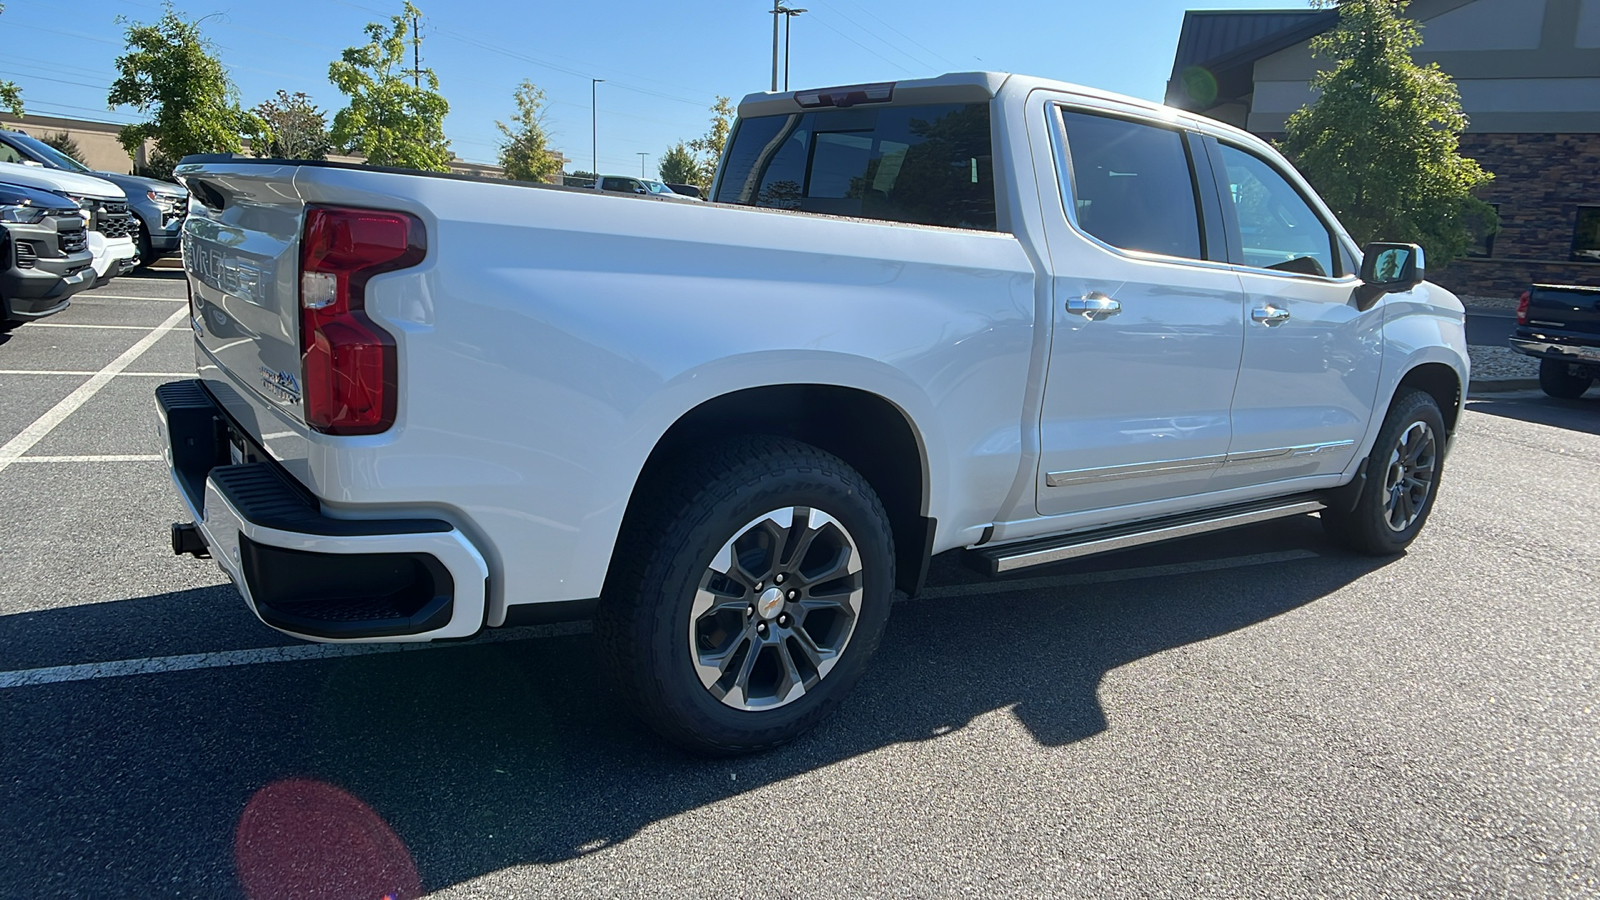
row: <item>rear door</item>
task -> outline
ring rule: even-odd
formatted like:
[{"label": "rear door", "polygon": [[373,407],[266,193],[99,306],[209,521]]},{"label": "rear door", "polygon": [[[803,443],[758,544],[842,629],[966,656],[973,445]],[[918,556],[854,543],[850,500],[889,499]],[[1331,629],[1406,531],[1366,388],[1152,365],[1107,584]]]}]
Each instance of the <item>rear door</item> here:
[{"label": "rear door", "polygon": [[1212,474],[1223,464],[1231,438],[1230,409],[1243,348],[1243,303],[1238,279],[1226,260],[1214,204],[1203,203],[1195,177],[1208,163],[1195,136],[1168,124],[1106,110],[1049,105],[1062,197],[1042,198],[1053,283],[1053,332],[1041,418],[1041,464],[1036,483],[1039,513],[1053,515],[1177,498],[1207,491]]},{"label": "rear door", "polygon": [[1353,256],[1343,247],[1339,234],[1313,205],[1304,189],[1276,161],[1244,147],[1207,140],[1207,148],[1213,161],[1231,258],[1235,259],[1245,298],[1243,358],[1232,408],[1234,434],[1226,465],[1213,484],[1218,490],[1342,472],[1351,462],[1366,431],[1376,398],[1382,356],[1382,302],[1364,312],[1357,309],[1353,293],[1359,283]]}]

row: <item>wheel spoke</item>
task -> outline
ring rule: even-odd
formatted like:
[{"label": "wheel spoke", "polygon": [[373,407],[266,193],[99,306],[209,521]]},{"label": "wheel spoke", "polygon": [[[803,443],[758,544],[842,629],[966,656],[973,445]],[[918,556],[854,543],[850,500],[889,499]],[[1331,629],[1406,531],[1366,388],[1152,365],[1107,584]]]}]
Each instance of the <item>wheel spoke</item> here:
[{"label": "wheel spoke", "polygon": [[830,651],[825,651],[818,647],[809,633],[802,628],[796,628],[793,633],[803,653],[813,668],[821,672],[826,672],[826,663],[833,658],[834,654]]},{"label": "wheel spoke", "polygon": [[796,698],[806,691],[806,687],[792,656],[787,641],[780,641],[773,645],[782,664],[783,672],[783,683],[776,692],[777,700],[785,702]]}]

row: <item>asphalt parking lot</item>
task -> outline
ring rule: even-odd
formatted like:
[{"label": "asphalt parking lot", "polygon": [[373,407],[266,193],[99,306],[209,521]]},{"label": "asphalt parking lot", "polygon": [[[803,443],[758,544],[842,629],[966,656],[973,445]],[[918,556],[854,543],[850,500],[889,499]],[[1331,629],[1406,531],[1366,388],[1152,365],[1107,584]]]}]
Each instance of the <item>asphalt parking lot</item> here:
[{"label": "asphalt parking lot", "polygon": [[211,562],[171,556],[165,527],[183,516],[155,446],[152,390],[193,368],[181,281],[172,274],[120,278],[57,316],[0,339],[0,898],[322,896],[564,897],[617,896],[1594,897],[1600,891],[1600,549],[1593,537],[1600,482],[1600,398],[1561,403],[1525,393],[1471,400],[1429,529],[1407,555],[1386,561],[1349,556],[1325,541],[1313,516],[986,582],[941,557],[928,593],[897,606],[874,669],[835,717],[797,744],[759,757],[709,763],[668,750],[617,713],[589,633],[581,627],[512,629],[469,642],[403,652],[296,644],[257,623]]}]

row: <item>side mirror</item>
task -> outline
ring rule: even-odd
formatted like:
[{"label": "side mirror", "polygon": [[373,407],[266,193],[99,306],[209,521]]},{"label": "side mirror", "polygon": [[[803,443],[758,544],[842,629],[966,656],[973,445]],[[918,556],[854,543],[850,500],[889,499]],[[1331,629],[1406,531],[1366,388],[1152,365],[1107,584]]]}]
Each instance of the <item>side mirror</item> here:
[{"label": "side mirror", "polygon": [[1425,264],[1423,249],[1417,244],[1373,242],[1364,247],[1359,276],[1362,282],[1356,289],[1357,308],[1362,311],[1368,310],[1385,294],[1411,290],[1425,279]]},{"label": "side mirror", "polygon": [[642,187],[638,187],[634,189],[634,193],[639,194],[644,194],[648,193],[647,189]]}]

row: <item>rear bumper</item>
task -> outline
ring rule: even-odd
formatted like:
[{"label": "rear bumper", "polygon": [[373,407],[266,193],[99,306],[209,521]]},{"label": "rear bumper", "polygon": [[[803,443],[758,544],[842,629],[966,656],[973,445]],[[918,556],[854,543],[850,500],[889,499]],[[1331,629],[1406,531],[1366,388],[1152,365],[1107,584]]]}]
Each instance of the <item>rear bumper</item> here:
[{"label": "rear bumper", "polygon": [[278,465],[240,435],[200,381],[194,380],[164,384],[155,392],[164,452],[175,484],[213,558],[236,585],[253,612],[268,626],[306,640],[333,642],[417,641],[472,636],[483,626],[489,572],[482,555],[459,530],[441,518],[357,519],[327,517],[320,503]]},{"label": "rear bumper", "polygon": [[1592,365],[1600,364],[1600,346],[1588,344],[1570,343],[1548,339],[1543,337],[1527,337],[1513,336],[1510,340],[1510,346],[1515,350],[1531,356]]}]

